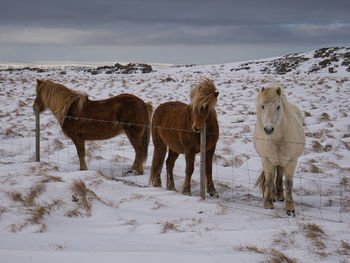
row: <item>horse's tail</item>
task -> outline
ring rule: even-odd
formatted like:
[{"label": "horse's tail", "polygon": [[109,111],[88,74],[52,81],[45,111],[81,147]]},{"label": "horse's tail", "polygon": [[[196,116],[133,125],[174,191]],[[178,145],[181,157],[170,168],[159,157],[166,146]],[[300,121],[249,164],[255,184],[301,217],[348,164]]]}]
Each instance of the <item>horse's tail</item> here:
[{"label": "horse's tail", "polygon": [[265,176],[264,171],[262,171],[256,182],[254,187],[259,187],[260,190],[263,194],[264,197],[265,189]]},{"label": "horse's tail", "polygon": [[150,140],[150,126],[153,109],[153,108],[152,104],[148,103],[144,103],[146,104],[147,111],[147,115],[148,115],[146,126],[142,137],[142,143],[144,148],[143,157],[143,162],[145,162],[147,161],[148,153],[148,148]]}]

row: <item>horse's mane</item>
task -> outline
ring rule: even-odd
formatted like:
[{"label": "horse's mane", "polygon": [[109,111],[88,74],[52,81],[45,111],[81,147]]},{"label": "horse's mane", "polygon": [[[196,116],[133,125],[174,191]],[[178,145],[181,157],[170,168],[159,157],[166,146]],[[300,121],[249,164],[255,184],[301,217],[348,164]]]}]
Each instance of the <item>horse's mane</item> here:
[{"label": "horse's mane", "polygon": [[207,107],[211,110],[213,110],[217,102],[217,96],[215,96],[216,88],[213,81],[207,78],[206,78],[199,84],[194,88],[191,91],[191,107],[199,109]]},{"label": "horse's mane", "polygon": [[88,97],[87,95],[69,89],[63,85],[47,80],[37,80],[37,93],[40,97],[45,107],[50,109],[57,119],[60,125],[62,126],[67,114],[70,107],[72,103],[77,102],[78,107],[77,108],[78,113],[80,113]]}]

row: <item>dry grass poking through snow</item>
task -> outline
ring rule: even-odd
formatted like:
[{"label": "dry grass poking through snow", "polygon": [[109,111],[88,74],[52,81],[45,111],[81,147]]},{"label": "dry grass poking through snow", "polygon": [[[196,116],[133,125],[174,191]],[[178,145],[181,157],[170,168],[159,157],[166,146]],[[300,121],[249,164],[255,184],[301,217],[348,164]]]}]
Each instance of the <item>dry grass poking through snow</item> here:
[{"label": "dry grass poking through snow", "polygon": [[81,180],[75,180],[72,185],[71,189],[73,193],[72,198],[72,202],[76,203],[76,207],[66,213],[66,216],[70,217],[83,216],[91,216],[92,202],[93,200],[97,200],[105,204],[105,205],[109,205],[107,203],[102,200],[99,196],[97,196],[95,192],[86,187],[85,183]]},{"label": "dry grass poking through snow", "polygon": [[242,245],[236,250],[241,251],[247,251],[255,253],[264,255],[266,259],[266,262],[273,263],[295,263],[298,261],[297,260],[289,256],[285,253],[273,248],[269,249],[261,249],[253,245],[249,245],[243,246]]}]

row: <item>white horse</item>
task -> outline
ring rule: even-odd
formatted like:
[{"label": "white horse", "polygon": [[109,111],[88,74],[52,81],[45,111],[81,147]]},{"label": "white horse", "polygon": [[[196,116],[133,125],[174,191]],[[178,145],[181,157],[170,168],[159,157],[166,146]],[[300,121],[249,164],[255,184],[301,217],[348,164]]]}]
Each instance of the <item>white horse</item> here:
[{"label": "white horse", "polygon": [[[282,184],[284,173],[285,177],[284,183],[285,189],[285,209],[287,214],[295,216],[295,209],[292,195],[293,181],[294,174],[297,164],[297,160],[304,150],[305,142],[305,134],[303,126],[303,117],[298,107],[288,102],[280,84],[275,84],[273,86],[262,88],[257,98],[257,120],[254,133],[254,146],[259,155],[262,159],[263,167],[263,171],[256,182],[256,186],[259,186],[263,193],[264,203],[264,208],[274,209],[273,201],[276,200],[284,201],[283,185]],[[277,170],[276,185],[274,182],[276,172]]]}]

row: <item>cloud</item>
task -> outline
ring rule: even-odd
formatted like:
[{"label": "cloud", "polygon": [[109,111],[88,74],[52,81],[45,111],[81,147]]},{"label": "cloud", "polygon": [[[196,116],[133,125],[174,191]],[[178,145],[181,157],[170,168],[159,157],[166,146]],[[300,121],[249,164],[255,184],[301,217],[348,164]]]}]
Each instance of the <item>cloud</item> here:
[{"label": "cloud", "polygon": [[[62,48],[79,47],[87,53],[97,52],[98,47],[104,48],[109,47],[113,50],[118,47],[123,50],[130,49],[129,54],[134,53],[131,48],[145,49],[155,51],[165,49],[183,47],[211,50],[214,46],[217,51],[223,46],[236,48],[246,46],[252,47],[250,53],[270,45],[282,49],[287,46],[297,49],[301,47],[315,48],[326,45],[350,45],[350,18],[348,14],[350,7],[350,1],[346,0],[307,0],[284,1],[276,0],[222,0],[218,1],[206,0],[98,0],[49,0],[15,0],[2,0],[0,11],[0,48],[4,50],[17,48],[23,50],[24,45],[33,46],[40,45],[48,50],[54,46],[61,46],[57,52],[63,53]],[[154,49],[149,47],[159,47]]]}]

